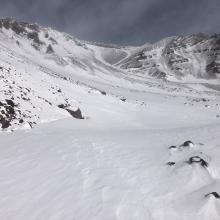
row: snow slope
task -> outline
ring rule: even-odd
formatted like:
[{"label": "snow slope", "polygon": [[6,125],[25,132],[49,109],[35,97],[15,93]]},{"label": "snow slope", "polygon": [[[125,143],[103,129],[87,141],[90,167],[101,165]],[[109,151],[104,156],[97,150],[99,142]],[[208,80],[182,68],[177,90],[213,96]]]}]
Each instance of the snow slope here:
[{"label": "snow slope", "polygon": [[[165,39],[156,45],[147,44],[140,47],[122,47],[81,41],[67,34],[33,24],[7,19],[0,21],[0,116],[1,127],[0,139],[0,219],[7,220],[74,220],[104,220],[183,220],[220,219],[220,193],[220,165],[219,161],[220,151],[220,103],[218,74],[207,77],[210,73],[205,71],[198,80],[196,70],[182,78],[170,69],[162,55],[164,46],[168,47],[174,38]],[[169,77],[152,77],[151,73],[143,74],[147,69],[124,67],[146,48],[156,48],[158,64],[163,67]],[[187,57],[191,57],[189,49],[181,49]],[[195,64],[200,69],[206,65],[200,60],[201,65]],[[183,144],[189,140],[193,142]]]}]

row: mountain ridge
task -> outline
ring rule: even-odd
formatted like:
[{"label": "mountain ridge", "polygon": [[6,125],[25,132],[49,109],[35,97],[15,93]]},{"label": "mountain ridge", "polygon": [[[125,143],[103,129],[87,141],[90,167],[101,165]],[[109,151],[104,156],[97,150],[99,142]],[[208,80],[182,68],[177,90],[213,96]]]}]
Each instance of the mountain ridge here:
[{"label": "mountain ridge", "polygon": [[[83,108],[80,117],[85,119],[91,115],[84,113],[84,109],[88,109],[86,96],[95,93],[105,97],[105,101],[114,99],[116,103],[130,99],[132,107],[137,102],[139,106],[146,102],[139,97],[138,93],[162,94],[184,96],[190,96],[193,90],[194,96],[219,94],[219,45],[219,35],[208,37],[200,34],[189,37],[173,37],[164,39],[155,44],[146,44],[140,47],[122,47],[82,41],[68,34],[51,29],[42,27],[35,23],[22,22],[12,19],[1,19],[0,24],[0,47],[1,101],[1,111],[0,122],[3,129],[16,129],[20,127],[32,127],[41,122],[55,119],[69,115],[74,115],[73,111]],[[71,94],[74,90],[84,101],[84,105],[79,98],[73,99]],[[208,49],[203,53],[200,47]],[[14,103],[12,107],[7,101]],[[195,55],[195,51],[201,50]]]},{"label": "mountain ridge", "polygon": [[[212,78],[219,78],[220,70],[220,35],[217,34],[213,35],[207,35],[200,33],[187,36],[180,36],[165,38],[158,42],[151,44],[147,43],[141,46],[137,47],[113,45],[94,42],[82,41],[68,34],[61,32],[67,41],[71,39],[78,45],[88,49],[88,45],[106,49],[102,58],[111,65],[115,65],[121,69],[135,73],[161,78],[167,78],[170,74],[177,78],[179,78],[191,75],[197,78],[203,78],[207,79]],[[0,19],[0,28],[3,28],[7,30],[12,30],[17,35],[25,37],[33,41],[32,46],[39,51],[39,47],[45,44],[43,39],[40,40],[38,34],[44,32],[45,36],[49,41],[46,52],[51,54],[54,52],[52,48],[57,42],[54,38],[47,34],[54,29],[48,28],[44,28],[35,23],[21,22],[11,18]],[[201,63],[206,63],[206,65],[202,67]],[[106,56],[105,53],[109,53]]]}]

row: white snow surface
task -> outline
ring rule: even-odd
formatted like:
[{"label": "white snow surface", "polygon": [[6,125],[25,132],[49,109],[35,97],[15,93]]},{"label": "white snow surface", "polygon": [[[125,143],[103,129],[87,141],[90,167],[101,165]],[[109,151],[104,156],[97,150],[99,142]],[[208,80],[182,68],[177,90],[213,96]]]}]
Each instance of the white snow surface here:
[{"label": "white snow surface", "polygon": [[[42,28],[38,36],[43,43],[37,50],[32,46],[33,41],[3,28],[0,32],[0,101],[5,104],[5,99],[11,99],[16,104],[15,109],[16,117],[12,119],[11,125],[0,132],[0,220],[208,220],[220,220],[220,199],[209,193],[215,192],[220,195],[220,101],[218,80],[203,80],[169,81],[138,75],[121,69],[116,65],[119,60],[124,59],[139,48],[113,47],[80,41],[64,33],[60,33],[51,29]],[[66,104],[72,109],[81,108],[84,119],[73,118],[65,109],[57,107],[61,104]],[[45,34],[49,34],[57,43],[51,44],[54,52],[50,54],[45,53],[49,39]],[[189,140],[194,143],[184,147],[183,143]],[[202,167],[198,157],[208,164]],[[196,157],[195,162],[190,163],[190,158]],[[18,123],[21,118],[24,123]]]}]

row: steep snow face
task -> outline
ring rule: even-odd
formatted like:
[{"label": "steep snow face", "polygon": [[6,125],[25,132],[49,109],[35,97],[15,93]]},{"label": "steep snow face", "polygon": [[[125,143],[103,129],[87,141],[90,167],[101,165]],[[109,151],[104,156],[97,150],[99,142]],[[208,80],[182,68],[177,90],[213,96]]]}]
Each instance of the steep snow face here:
[{"label": "steep snow face", "polygon": [[67,72],[72,71],[76,75],[89,77],[89,75],[93,77],[100,72],[104,73],[108,73],[112,70],[116,71],[115,68],[102,62],[99,58],[95,56],[94,51],[88,48],[86,44],[71,36],[67,34],[58,32],[49,28],[44,28],[39,26],[35,24],[31,25],[27,23],[19,22],[15,20],[7,19],[0,22],[1,32],[1,42],[7,47],[17,53],[17,55],[22,55],[27,58],[31,60],[36,62],[36,64],[41,64],[41,62],[48,66],[59,66],[68,76]]},{"label": "steep snow face", "polygon": [[40,122],[48,121],[66,117],[70,114],[75,115],[71,109],[77,110],[84,97],[89,97],[91,93],[95,92],[101,96],[106,94],[106,91],[102,91],[106,84],[110,86],[125,85],[127,81],[125,73],[107,63],[98,56],[98,53],[91,49],[84,43],[64,33],[60,33],[51,29],[43,28],[35,24],[30,24],[10,19],[0,20],[0,48],[1,56],[0,60],[1,90],[1,114],[0,119],[2,129],[15,129],[18,127],[31,127]]}]

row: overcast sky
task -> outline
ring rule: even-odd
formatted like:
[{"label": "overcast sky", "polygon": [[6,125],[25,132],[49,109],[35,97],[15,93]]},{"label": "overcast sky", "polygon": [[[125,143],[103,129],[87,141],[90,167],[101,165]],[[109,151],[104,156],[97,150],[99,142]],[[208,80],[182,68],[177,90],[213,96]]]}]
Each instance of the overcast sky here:
[{"label": "overcast sky", "polygon": [[0,15],[2,18],[7,17],[12,17],[26,21],[37,22],[42,25],[52,27],[69,33],[81,39],[99,42],[111,43],[125,45],[139,45],[148,42],[154,42],[168,36],[196,33],[198,32],[213,33],[220,33],[220,0],[0,0]]}]

